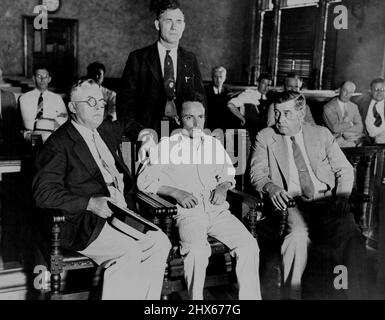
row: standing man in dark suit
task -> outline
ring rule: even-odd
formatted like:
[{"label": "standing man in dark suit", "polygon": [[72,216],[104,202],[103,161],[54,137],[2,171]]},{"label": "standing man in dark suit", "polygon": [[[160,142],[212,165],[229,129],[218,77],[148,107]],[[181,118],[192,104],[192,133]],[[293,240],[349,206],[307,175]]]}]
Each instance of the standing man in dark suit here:
[{"label": "standing man in dark suit", "polygon": [[123,207],[135,210],[133,199],[134,181],[128,169],[117,153],[118,141],[107,126],[101,126],[103,121],[105,102],[99,85],[90,79],[73,87],[69,107],[72,118],[51,135],[36,158],[37,173],[33,182],[33,193],[37,207],[44,209],[54,209],[62,211],[66,218],[62,228],[61,238],[63,247],[77,251],[93,260],[98,264],[104,264],[108,266],[104,274],[102,299],[160,299],[164,270],[171,243],[161,231],[148,231],[141,239],[137,240],[119,231],[106,222],[112,214],[107,201],[112,201]]},{"label": "standing man in dark suit", "polygon": [[165,120],[169,125],[169,132],[179,127],[179,120],[178,115],[181,109],[182,98],[187,92],[196,91],[204,95],[204,89],[198,63],[195,55],[179,46],[179,42],[185,28],[185,18],[177,0],[159,1],[155,8],[156,16],[154,23],[159,35],[158,41],[150,46],[132,52],[129,56],[123,73],[121,89],[117,96],[117,115],[118,121],[122,122],[125,128],[125,133],[135,142],[140,131],[145,128],[156,130],[158,137],[161,132],[161,121]]}]

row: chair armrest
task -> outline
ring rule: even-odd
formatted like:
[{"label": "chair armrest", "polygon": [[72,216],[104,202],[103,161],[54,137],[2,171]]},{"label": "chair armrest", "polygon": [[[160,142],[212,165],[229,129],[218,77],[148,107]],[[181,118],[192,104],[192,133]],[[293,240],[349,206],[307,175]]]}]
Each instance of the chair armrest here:
[{"label": "chair armrest", "polygon": [[352,191],[351,195],[349,200],[352,202],[365,203],[370,202],[371,198],[370,195],[362,193],[356,192],[357,191]]},{"label": "chair armrest", "polygon": [[177,212],[176,206],[165,199],[153,193],[146,193],[139,190],[136,195],[137,200],[139,203],[146,211],[151,213],[152,215],[159,216],[175,215]]},{"label": "chair armrest", "polygon": [[151,193],[146,193],[139,190],[136,195],[137,201],[141,211],[146,217],[151,219],[154,224],[158,225],[170,239],[172,232],[172,216],[177,213],[177,207],[165,199],[155,194]]},{"label": "chair armrest", "polygon": [[235,189],[230,189],[228,193],[228,197],[231,199],[234,199],[238,201],[242,201],[242,202],[247,204],[252,208],[256,209],[261,208],[265,205],[264,204],[263,200],[259,198]]}]

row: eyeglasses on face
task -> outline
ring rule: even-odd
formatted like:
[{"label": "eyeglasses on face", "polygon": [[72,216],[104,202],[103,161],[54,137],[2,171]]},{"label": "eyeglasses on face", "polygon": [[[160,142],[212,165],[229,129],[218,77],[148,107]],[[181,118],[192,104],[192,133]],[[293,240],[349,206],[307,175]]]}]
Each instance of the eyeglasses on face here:
[{"label": "eyeglasses on face", "polygon": [[385,92],[385,87],[380,87],[382,88],[377,88],[373,89],[373,91],[378,92]]},{"label": "eyeglasses on face", "polygon": [[97,100],[93,97],[89,97],[88,100],[78,101],[72,101],[75,102],[85,102],[92,108],[96,108],[98,106],[103,109],[104,107],[105,109],[106,101],[103,99]]}]

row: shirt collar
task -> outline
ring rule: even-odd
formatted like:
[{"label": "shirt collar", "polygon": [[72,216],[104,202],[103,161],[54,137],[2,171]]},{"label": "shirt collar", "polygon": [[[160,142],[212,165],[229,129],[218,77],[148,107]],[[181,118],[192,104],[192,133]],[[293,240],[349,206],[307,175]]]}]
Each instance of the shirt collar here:
[{"label": "shirt collar", "polygon": [[374,105],[376,102],[378,106],[383,105],[384,105],[384,100],[380,101],[379,102],[373,99],[371,99],[371,101],[370,105]]},{"label": "shirt collar", "polygon": [[[299,131],[299,132],[294,135],[293,136],[298,142],[298,138],[299,140],[302,136],[303,138],[303,132],[302,125]],[[286,140],[290,140],[290,139],[292,136],[288,135],[284,135],[284,136]]]},{"label": "shirt collar", "polygon": [[92,130],[83,126],[84,125],[79,124],[73,120],[71,120],[71,122],[81,135],[85,140],[92,140],[93,138],[93,133],[99,134],[98,133],[96,129]]},{"label": "shirt collar", "polygon": [[176,57],[178,48],[178,46],[177,46],[172,49],[169,49],[165,48],[158,40],[157,45],[158,49],[159,53],[160,53],[165,56],[166,55],[166,51],[169,50],[170,50],[170,56],[174,57],[172,58]]}]

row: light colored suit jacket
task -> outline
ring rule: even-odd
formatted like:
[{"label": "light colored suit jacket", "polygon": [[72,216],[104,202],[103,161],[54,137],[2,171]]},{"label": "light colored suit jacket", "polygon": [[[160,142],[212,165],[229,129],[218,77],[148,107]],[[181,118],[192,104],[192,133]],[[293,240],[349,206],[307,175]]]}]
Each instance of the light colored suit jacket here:
[{"label": "light colored suit jacket", "polygon": [[[329,190],[338,195],[347,196],[350,194],[353,186],[354,176],[353,168],[343,153],[328,129],[324,127],[303,124],[302,127],[305,146],[311,167],[315,175],[319,180],[327,185]],[[283,135],[276,132],[275,127],[269,127],[260,131],[256,138],[255,143],[252,148],[251,161],[251,173],[250,171],[251,182],[256,191],[263,192],[263,187],[270,182],[287,190],[289,178],[288,148]]]},{"label": "light colored suit jacket", "polygon": [[[355,146],[354,142],[358,139],[362,137],[363,133],[363,125],[360,113],[357,105],[349,100],[347,103],[346,113],[346,117],[344,120],[344,116],[341,111],[337,98],[334,98],[326,104],[323,109],[323,118],[327,127],[330,129],[337,139],[338,144],[342,147],[347,146]],[[347,145],[350,141],[353,145]],[[353,126],[350,124],[353,123]]]}]

